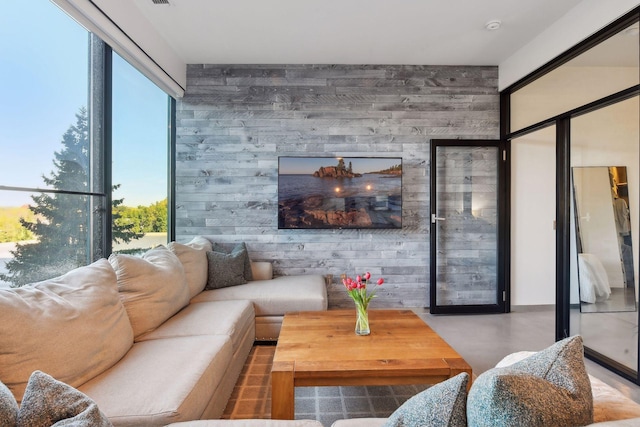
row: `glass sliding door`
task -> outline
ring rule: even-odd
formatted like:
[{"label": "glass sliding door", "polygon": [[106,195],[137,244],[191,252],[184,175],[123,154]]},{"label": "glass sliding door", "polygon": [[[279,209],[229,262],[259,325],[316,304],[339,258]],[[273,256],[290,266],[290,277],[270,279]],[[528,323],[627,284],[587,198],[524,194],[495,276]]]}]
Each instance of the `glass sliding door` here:
[{"label": "glass sliding door", "polygon": [[640,105],[639,96],[631,98],[571,119],[571,152],[573,219],[571,233],[571,296],[570,329],[571,335],[582,334],[587,353],[609,361],[614,368],[632,377],[637,377],[638,363],[638,245],[640,177],[640,134],[639,129]]},{"label": "glass sliding door", "polygon": [[499,141],[455,141],[433,140],[432,144],[431,203],[431,270],[430,313],[504,312],[505,303],[503,250],[501,246],[503,229],[504,173],[506,162],[506,153]]},{"label": "glass sliding door", "polygon": [[[518,223],[537,224],[538,218],[528,210],[516,212],[512,207],[512,281],[517,283],[512,292],[513,304],[556,304],[556,339],[560,340],[570,335],[581,334],[585,339],[585,355],[638,384],[638,264],[638,245],[634,233],[639,223],[634,214],[638,186],[629,185],[639,173],[638,94],[640,90],[640,47],[638,29],[640,9],[637,7],[506,89],[501,93],[502,137],[510,141],[514,159],[519,142],[535,136],[540,129],[555,127],[555,134],[545,138],[555,143],[555,188],[545,187],[555,198],[555,249],[550,249],[551,240],[525,226],[522,233],[518,228]],[[535,185],[548,182],[548,169],[529,168],[526,173],[512,163],[512,177],[523,175]],[[539,280],[533,280],[521,258],[525,247],[545,264],[535,271]],[[553,266],[555,269],[555,299],[547,289],[540,293],[540,283],[549,283]],[[511,191],[512,206],[516,206],[525,195]],[[531,204],[537,212],[542,206],[532,200]],[[555,267],[550,255],[555,251]],[[528,235],[534,238],[521,239]]]}]

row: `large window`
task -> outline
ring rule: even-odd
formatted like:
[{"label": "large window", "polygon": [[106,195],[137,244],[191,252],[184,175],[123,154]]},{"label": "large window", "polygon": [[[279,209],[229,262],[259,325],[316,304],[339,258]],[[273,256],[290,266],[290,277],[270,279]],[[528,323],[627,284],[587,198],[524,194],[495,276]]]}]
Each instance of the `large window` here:
[{"label": "large window", "polygon": [[[145,246],[166,242],[167,208],[167,96],[96,38],[47,0],[6,4],[0,17],[0,66],[3,98],[0,102],[0,286],[20,286],[60,275],[71,269],[109,255],[114,244],[139,240],[153,232],[157,240]],[[154,219],[150,226],[135,228],[135,222],[148,222],[152,214]],[[114,162],[113,167],[105,161],[113,157]],[[111,87],[114,93],[106,94],[105,89]]]},{"label": "large window", "polygon": [[167,95],[118,55],[113,53],[113,101],[112,152],[113,163],[112,182],[117,187],[113,194],[116,204],[113,223],[114,251],[135,253],[167,242],[167,126],[168,108]]},{"label": "large window", "polygon": [[88,33],[47,1],[15,2],[4,6],[0,26],[0,68],[2,72],[3,97],[0,105],[0,217],[0,281],[18,286],[50,277],[91,261],[91,205],[103,205],[103,197],[89,194],[102,190],[91,188],[92,174],[101,172],[92,167],[91,154],[101,146],[91,147],[88,116]]}]

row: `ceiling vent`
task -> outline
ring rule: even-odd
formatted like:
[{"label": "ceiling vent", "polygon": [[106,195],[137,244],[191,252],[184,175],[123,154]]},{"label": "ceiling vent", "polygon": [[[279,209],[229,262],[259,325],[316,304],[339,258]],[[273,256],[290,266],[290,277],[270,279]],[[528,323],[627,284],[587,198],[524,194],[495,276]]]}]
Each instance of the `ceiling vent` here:
[{"label": "ceiling vent", "polygon": [[160,5],[169,5],[169,1],[167,0],[152,0],[153,4]]}]

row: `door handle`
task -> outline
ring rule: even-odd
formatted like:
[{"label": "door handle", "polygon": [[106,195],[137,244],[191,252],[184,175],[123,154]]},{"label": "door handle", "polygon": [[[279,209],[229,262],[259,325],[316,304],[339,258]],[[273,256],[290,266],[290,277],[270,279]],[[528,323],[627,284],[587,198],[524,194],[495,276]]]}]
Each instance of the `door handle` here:
[{"label": "door handle", "polygon": [[431,216],[431,220],[432,224],[435,224],[437,220],[438,221],[444,221],[447,219],[443,217],[437,217],[436,214],[432,214]]}]

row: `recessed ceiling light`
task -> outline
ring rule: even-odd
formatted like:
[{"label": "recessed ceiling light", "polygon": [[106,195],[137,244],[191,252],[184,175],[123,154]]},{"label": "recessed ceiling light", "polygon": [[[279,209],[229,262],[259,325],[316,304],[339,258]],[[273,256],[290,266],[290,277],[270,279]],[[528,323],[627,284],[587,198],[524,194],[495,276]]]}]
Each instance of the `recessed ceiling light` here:
[{"label": "recessed ceiling light", "polygon": [[490,31],[493,31],[499,29],[501,25],[501,21],[499,20],[491,20],[485,24],[485,28]]}]

